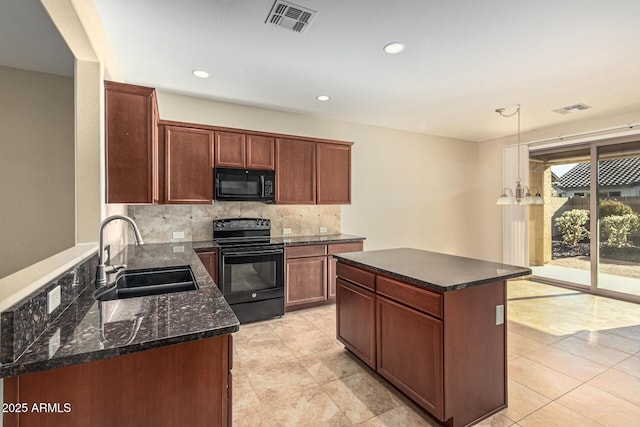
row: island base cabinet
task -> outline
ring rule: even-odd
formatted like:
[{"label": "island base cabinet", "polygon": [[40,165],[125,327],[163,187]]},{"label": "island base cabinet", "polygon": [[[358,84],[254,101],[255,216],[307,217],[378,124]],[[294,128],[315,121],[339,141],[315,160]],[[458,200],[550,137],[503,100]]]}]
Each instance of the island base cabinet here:
[{"label": "island base cabinet", "polygon": [[507,407],[507,391],[506,314],[502,315],[506,306],[506,282],[501,280],[444,292],[440,292],[381,274],[376,270],[361,268],[339,260],[337,264],[337,337],[347,349],[441,423],[449,427],[464,427],[473,425]]},{"label": "island base cabinet", "polygon": [[443,332],[442,321],[378,295],[376,308],[377,372],[439,419],[443,418]]},{"label": "island base cabinet", "polygon": [[375,308],[375,293],[337,278],[337,303],[336,307],[337,317],[337,338],[348,349],[374,370],[376,366]]},{"label": "island base cabinet", "polygon": [[[118,357],[4,379],[4,403],[27,403],[29,409],[23,413],[3,413],[3,425],[7,427],[52,426],[104,427],[119,426],[231,426],[231,396],[232,340],[230,334],[187,343],[134,353]],[[32,404],[48,404],[49,411],[34,411]]]}]

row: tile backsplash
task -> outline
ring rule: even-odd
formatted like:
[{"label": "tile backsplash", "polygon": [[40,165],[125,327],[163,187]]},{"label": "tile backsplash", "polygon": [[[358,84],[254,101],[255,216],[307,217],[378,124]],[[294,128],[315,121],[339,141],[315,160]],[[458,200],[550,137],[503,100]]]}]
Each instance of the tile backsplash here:
[{"label": "tile backsplash", "polygon": [[[315,235],[320,234],[320,228],[326,228],[326,234],[335,234],[341,232],[341,207],[337,205],[278,205],[255,202],[216,202],[210,205],[129,205],[127,214],[135,220],[146,243],[160,243],[186,241],[207,241],[213,238],[212,221],[215,219],[244,217],[267,218],[271,220],[273,236],[284,236],[284,229],[291,229],[291,235]],[[184,237],[174,238],[174,233],[184,233]],[[128,242],[133,242],[133,236],[129,230]]]}]

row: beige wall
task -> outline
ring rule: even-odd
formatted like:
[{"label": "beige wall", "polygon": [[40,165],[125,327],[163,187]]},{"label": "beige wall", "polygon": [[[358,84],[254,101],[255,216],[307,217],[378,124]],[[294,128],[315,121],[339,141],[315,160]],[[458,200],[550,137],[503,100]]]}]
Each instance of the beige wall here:
[{"label": "beige wall", "polygon": [[[482,243],[482,258],[495,261],[502,261],[502,209],[495,204],[502,187],[502,170],[503,146],[515,144],[516,139],[514,134],[513,136],[486,141],[479,144],[478,185],[478,203],[475,214],[480,225],[478,238]],[[585,120],[581,121],[572,117],[566,120],[574,120],[565,124],[523,133],[521,139],[523,143],[536,140],[613,127],[640,122],[640,110],[598,119]]]},{"label": "beige wall", "polygon": [[333,139],[354,141],[352,157],[352,205],[342,207],[342,232],[366,237],[365,248],[369,250],[393,247],[415,247],[462,255],[482,257],[477,236],[478,225],[470,213],[475,201],[478,152],[477,144],[469,142],[340,121],[321,119],[309,116],[219,102],[159,91],[158,96],[160,118],[165,119]]},{"label": "beige wall", "polygon": [[0,248],[0,278],[5,276],[70,247],[75,244],[74,164],[74,78],[8,68],[0,66],[0,184],[0,234],[2,241]]}]

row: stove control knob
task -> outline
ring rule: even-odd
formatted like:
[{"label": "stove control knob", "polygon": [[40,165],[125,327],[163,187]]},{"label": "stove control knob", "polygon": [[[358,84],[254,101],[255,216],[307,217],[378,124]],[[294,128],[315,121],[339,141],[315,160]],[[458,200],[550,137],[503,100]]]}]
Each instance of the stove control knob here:
[{"label": "stove control knob", "polygon": [[252,298],[256,298],[257,296],[257,294],[256,293],[252,293]]}]

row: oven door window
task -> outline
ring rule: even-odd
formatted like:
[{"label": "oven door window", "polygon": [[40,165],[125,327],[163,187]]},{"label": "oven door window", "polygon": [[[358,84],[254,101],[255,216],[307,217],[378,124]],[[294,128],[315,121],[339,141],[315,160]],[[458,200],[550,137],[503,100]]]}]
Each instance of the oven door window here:
[{"label": "oven door window", "polygon": [[261,254],[255,253],[249,254],[235,253],[227,254],[223,254],[222,267],[222,278],[223,292],[225,295],[251,293],[270,290],[282,287],[283,279],[282,252],[271,251],[273,253]]}]

